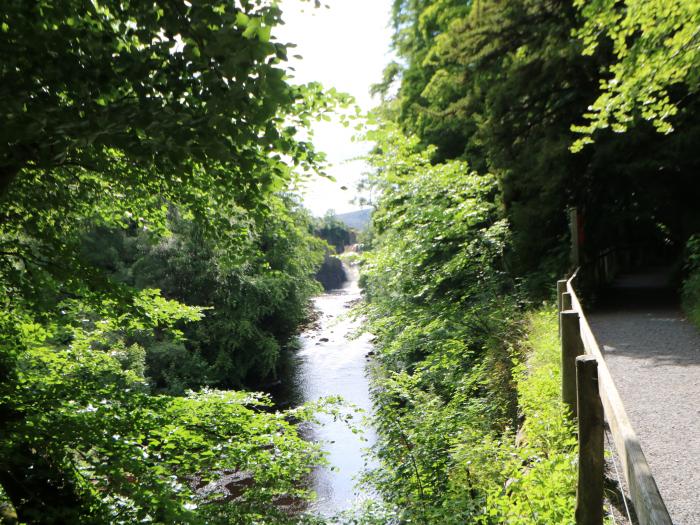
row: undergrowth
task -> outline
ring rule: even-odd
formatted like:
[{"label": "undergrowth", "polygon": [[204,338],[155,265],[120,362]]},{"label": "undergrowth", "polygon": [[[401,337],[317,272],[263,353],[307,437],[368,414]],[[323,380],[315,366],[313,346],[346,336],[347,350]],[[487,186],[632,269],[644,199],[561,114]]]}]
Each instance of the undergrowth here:
[{"label": "undergrowth", "polygon": [[[452,524],[475,523],[483,525],[568,524],[574,523],[576,480],[576,433],[560,397],[560,356],[556,315],[551,307],[526,314],[518,341],[512,346],[513,364],[512,376],[517,399],[520,425],[518,433],[507,425],[501,432],[492,426],[484,399],[467,400],[456,394],[449,402],[440,401],[436,393],[419,388],[404,374],[390,374],[391,380],[384,379],[381,390],[385,393],[376,398],[382,444],[378,448],[382,469],[391,468],[374,474],[373,482],[380,490],[388,509],[383,513],[374,512],[349,523],[391,523]],[[488,381],[489,367],[473,368],[464,380],[469,382]],[[480,410],[475,403],[482,403]]]},{"label": "undergrowth", "polygon": [[688,240],[686,251],[686,259],[685,268],[687,272],[687,276],[682,286],[682,304],[688,318],[694,325],[700,329],[700,235],[694,235]]},{"label": "undergrowth", "polygon": [[556,315],[553,309],[545,308],[527,315],[526,337],[523,342],[526,358],[515,366],[514,374],[518,396],[518,404],[523,422],[516,440],[502,441],[499,453],[504,459],[500,473],[501,479],[506,479],[505,488],[494,485],[487,490],[487,523],[531,524],[536,523],[559,524],[574,523],[576,475],[576,439],[573,426],[568,418],[560,394],[560,355]]}]

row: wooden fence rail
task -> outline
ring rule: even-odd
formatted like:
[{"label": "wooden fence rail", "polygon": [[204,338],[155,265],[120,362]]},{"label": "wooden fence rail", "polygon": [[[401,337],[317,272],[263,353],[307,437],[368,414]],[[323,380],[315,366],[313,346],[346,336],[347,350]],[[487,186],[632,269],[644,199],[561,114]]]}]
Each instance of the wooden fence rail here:
[{"label": "wooden fence rail", "polygon": [[[564,401],[572,408],[572,414],[578,415],[580,440],[579,467],[589,469],[591,465],[602,465],[603,458],[595,423],[596,403],[600,403],[611,432],[617,453],[620,459],[632,502],[640,525],[673,525],[670,516],[661,496],[641,447],[639,440],[629,420],[608,368],[573,287],[576,273],[569,279],[557,282],[558,304],[560,311],[560,332],[562,344],[562,393]],[[579,476],[576,519],[577,525],[602,524],[602,491],[598,489],[598,483],[602,484],[602,471],[595,468]],[[599,401],[591,394],[590,381],[582,384],[581,377],[593,378],[592,364],[580,364],[579,380],[577,385],[577,357],[581,363],[590,362],[590,358],[581,358],[582,354],[596,359],[595,378]]]}]

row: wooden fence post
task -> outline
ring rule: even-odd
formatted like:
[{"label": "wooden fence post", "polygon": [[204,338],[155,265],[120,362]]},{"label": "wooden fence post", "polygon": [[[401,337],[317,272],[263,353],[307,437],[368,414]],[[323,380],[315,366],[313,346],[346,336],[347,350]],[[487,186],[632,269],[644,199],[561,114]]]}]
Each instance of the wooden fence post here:
[{"label": "wooden fence post", "polygon": [[560,313],[561,327],[561,336],[562,356],[561,369],[562,391],[562,400],[570,407],[572,418],[577,414],[576,395],[576,358],[585,352],[580,332],[579,315],[575,310],[565,310]]},{"label": "wooden fence post", "polygon": [[561,311],[572,310],[572,298],[570,293],[566,292],[564,292],[561,299],[562,301],[562,306]]},{"label": "wooden fence post", "polygon": [[577,396],[579,439],[579,458],[577,496],[575,516],[576,525],[603,525],[604,444],[604,417],[603,408],[599,392],[598,377],[598,362],[594,356],[577,356],[576,361]]},{"label": "wooden fence post", "polygon": [[566,293],[567,287],[567,280],[557,280],[557,302],[558,312],[561,312],[563,310],[562,305],[562,294]]},{"label": "wooden fence post", "polygon": [[565,280],[558,280],[557,283],[557,313],[559,328],[559,336],[561,339],[561,323],[560,314],[563,309],[562,306],[562,294],[566,293],[566,289],[567,281]]}]

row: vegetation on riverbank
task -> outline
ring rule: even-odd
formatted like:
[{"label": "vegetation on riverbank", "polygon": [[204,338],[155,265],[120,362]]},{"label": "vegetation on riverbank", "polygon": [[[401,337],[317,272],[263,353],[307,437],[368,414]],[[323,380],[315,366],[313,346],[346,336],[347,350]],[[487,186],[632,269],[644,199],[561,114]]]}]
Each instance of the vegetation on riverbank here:
[{"label": "vegetation on riverbank", "polygon": [[500,474],[491,481],[485,506],[486,522],[517,524],[546,523],[574,523],[576,484],[577,441],[573,424],[561,399],[560,361],[561,357],[556,310],[552,308],[544,308],[528,313],[525,318],[525,337],[521,342],[523,359],[514,366],[514,372],[521,425],[514,441],[511,434],[499,443],[501,463]]},{"label": "vegetation on riverbank", "polygon": [[188,389],[198,389],[204,386],[223,388],[255,387],[275,379],[279,357],[305,318],[310,297],[321,290],[314,276],[323,259],[324,243],[311,234],[311,218],[295,200],[288,196],[273,195],[268,198],[269,208],[262,223],[257,226],[243,211],[230,221],[251,233],[237,241],[236,254],[190,218],[186,218],[178,209],[170,208],[167,219],[168,235],[162,235],[138,228],[120,229],[96,228],[85,235],[81,249],[87,262],[114,281],[136,290],[157,289],[166,298],[206,308],[202,320],[182,327],[184,340],[176,340],[164,334],[145,334],[134,342],[144,349],[144,368],[154,391],[181,395]]},{"label": "vegetation on riverbank", "polygon": [[[463,385],[477,383],[486,369],[492,375],[494,371],[481,364],[470,372],[454,396],[446,397],[425,387],[423,372],[396,372],[383,356],[382,343],[374,372],[375,395],[378,401],[376,420],[383,438],[374,451],[381,462],[364,480],[382,493],[384,506],[380,512],[375,506],[359,523],[434,523],[457,524],[470,523],[493,524],[572,523],[575,504],[576,470],[576,439],[573,425],[561,400],[560,387],[560,351],[556,313],[551,307],[531,311],[513,323],[513,331],[508,335],[515,338],[509,352],[513,366],[509,376],[515,395],[513,420],[492,419],[501,401],[485,395],[476,396]],[[433,333],[432,342],[439,345],[441,339]],[[456,344],[445,337],[443,344]]]},{"label": "vegetation on riverbank", "polygon": [[[531,523],[533,512],[552,523],[566,523],[571,511],[572,449],[572,428],[565,422],[559,392],[556,318],[551,311],[525,316],[519,287],[504,270],[504,251],[508,242],[508,225],[500,219],[494,178],[472,172],[463,161],[448,161],[435,166],[429,162],[430,151],[421,150],[417,141],[394,131],[374,135],[381,147],[382,179],[392,186],[374,215],[374,246],[364,257],[362,280],[368,303],[365,308],[369,330],[376,335],[376,367],[374,371],[375,424],[382,438],[374,451],[380,464],[368,477],[401,522],[436,523],[501,522]],[[515,433],[520,429],[521,446],[515,447]]]},{"label": "vegetation on riverbank", "polygon": [[365,310],[369,331],[376,335],[377,359],[381,366],[375,379],[376,425],[381,437],[376,453],[380,463],[371,478],[385,500],[397,508],[403,520],[434,524],[446,519],[469,520],[484,495],[459,488],[465,499],[450,499],[457,488],[456,468],[465,464],[455,460],[454,448],[462,444],[465,451],[485,440],[497,441],[506,428],[515,424],[516,402],[512,386],[510,344],[519,330],[512,292],[513,285],[498,268],[501,264],[507,229],[497,217],[494,179],[471,172],[463,161],[455,161],[431,167],[426,152],[416,151],[418,142],[394,133],[385,136],[383,173],[393,186],[374,216],[375,239],[361,272],[368,302]]},{"label": "vegetation on riverbank", "polygon": [[[366,183],[378,197],[361,280],[366,289],[368,329],[377,336],[375,394],[380,439],[375,451],[381,466],[369,476],[399,523],[571,523],[574,443],[557,394],[555,328],[546,313],[530,313],[531,305],[552,297],[554,284],[569,268],[571,229],[577,231],[579,264],[593,266],[604,249],[633,246],[644,256],[628,264],[644,265],[676,262],[688,238],[699,229],[697,155],[691,145],[700,126],[695,77],[688,72],[699,54],[686,46],[695,38],[691,21],[699,10],[682,0],[662,5],[656,2],[576,3],[525,0],[463,2],[456,0],[398,0],[393,4],[394,49],[400,59],[386,68],[384,81],[375,88],[385,99],[376,113],[377,128],[368,135],[375,142]],[[524,325],[533,331],[535,352],[525,365],[517,341],[523,340]],[[674,49],[681,68],[675,71],[664,59]],[[652,62],[659,76],[638,72]],[[569,224],[569,208],[578,209],[577,223]],[[524,441],[514,446],[516,432]]]},{"label": "vegetation on riverbank", "polygon": [[[281,22],[281,10],[266,2],[181,3],[165,10],[159,3],[52,1],[5,2],[0,9],[0,91],[2,128],[0,146],[0,474],[3,495],[21,523],[281,523],[300,519],[286,512],[281,501],[308,497],[302,481],[320,457],[318,447],[302,439],[292,421],[310,418],[307,408],[278,414],[261,395],[214,389],[254,384],[273,376],[278,354],[303,317],[308,297],[320,288],[312,279],[323,254],[323,243],[311,236],[310,219],[289,194],[303,172],[322,168],[311,144],[297,138],[298,129],[344,100],[315,84],[292,86],[284,73],[288,46],[270,39],[270,29]],[[249,480],[226,499],[217,491],[203,490],[209,483],[234,472]]]}]

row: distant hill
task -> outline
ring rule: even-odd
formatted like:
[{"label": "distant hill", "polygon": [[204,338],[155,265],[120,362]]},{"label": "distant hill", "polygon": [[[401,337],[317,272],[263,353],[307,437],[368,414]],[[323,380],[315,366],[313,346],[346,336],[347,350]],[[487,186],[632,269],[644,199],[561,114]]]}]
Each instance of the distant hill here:
[{"label": "distant hill", "polygon": [[358,230],[364,230],[368,227],[373,209],[371,208],[366,208],[358,211],[338,214],[335,217],[349,227]]}]

